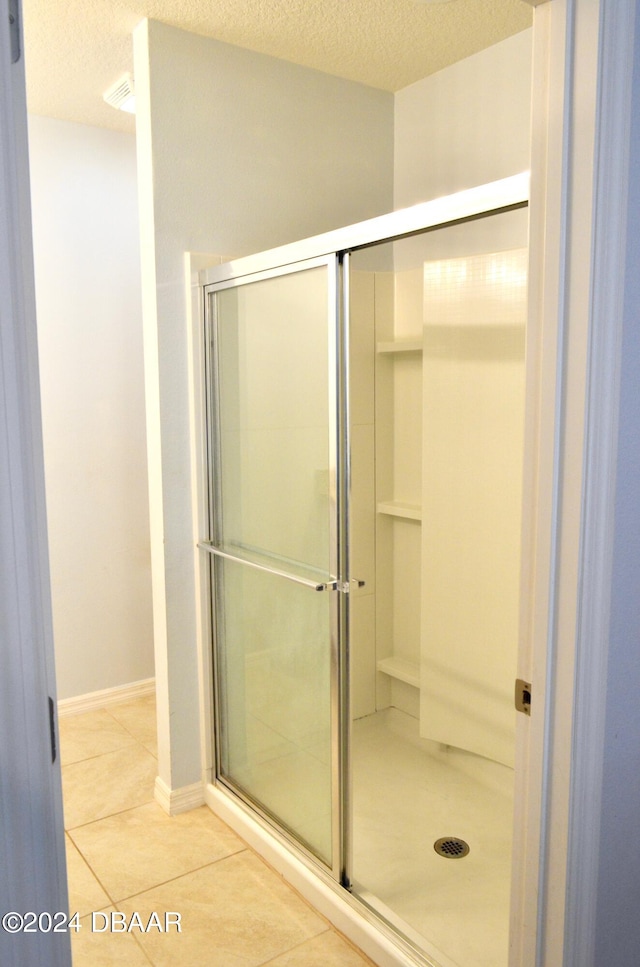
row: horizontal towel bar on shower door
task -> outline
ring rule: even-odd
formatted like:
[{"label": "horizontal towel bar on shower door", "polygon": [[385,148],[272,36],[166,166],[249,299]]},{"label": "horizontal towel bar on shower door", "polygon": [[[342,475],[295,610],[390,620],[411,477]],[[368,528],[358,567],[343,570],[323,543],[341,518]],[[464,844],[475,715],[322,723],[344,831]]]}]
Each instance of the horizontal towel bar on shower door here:
[{"label": "horizontal towel bar on shower door", "polygon": [[275,576],[281,577],[293,582],[304,586],[316,591],[336,590],[338,586],[337,580],[331,580],[321,583],[255,562],[219,549],[210,542],[203,541],[198,543],[199,548],[215,556],[240,564],[250,567]]}]

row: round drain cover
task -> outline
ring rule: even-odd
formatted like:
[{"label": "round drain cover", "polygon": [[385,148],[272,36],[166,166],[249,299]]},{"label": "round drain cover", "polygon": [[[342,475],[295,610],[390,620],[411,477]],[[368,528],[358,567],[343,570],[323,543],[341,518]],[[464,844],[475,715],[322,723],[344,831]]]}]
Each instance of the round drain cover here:
[{"label": "round drain cover", "polygon": [[456,837],[444,837],[437,840],[434,844],[434,850],[440,855],[447,858],[461,858],[467,855],[470,851],[469,845],[463,840]]}]

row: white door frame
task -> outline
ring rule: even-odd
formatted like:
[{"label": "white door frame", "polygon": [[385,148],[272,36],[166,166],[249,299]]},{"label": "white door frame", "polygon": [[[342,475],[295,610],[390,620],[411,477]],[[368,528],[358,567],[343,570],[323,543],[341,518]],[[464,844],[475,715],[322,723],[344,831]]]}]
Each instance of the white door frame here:
[{"label": "white door frame", "polygon": [[[0,853],[3,859],[0,880],[0,915],[67,911],[67,893],[59,754],[52,763],[51,714],[55,722],[55,686],[45,507],[43,452],[41,430],[29,189],[24,58],[12,63],[6,1],[0,17],[0,644],[2,651],[0,682]],[[69,967],[71,961],[68,933],[11,933],[0,927],[0,962],[8,967]]]},{"label": "white door frame", "polygon": [[613,517],[626,237],[626,209],[635,2],[615,0],[553,0],[535,8],[531,213],[531,318],[538,339],[528,347],[529,376],[539,387],[527,414],[529,448],[525,470],[525,528],[520,676],[532,682],[532,716],[518,723],[521,762],[528,761],[527,786],[519,800],[516,822],[516,849],[522,878],[514,884],[512,916],[521,926],[511,957],[512,967],[592,967],[594,960],[601,788],[604,751],[609,605],[612,577]]}]

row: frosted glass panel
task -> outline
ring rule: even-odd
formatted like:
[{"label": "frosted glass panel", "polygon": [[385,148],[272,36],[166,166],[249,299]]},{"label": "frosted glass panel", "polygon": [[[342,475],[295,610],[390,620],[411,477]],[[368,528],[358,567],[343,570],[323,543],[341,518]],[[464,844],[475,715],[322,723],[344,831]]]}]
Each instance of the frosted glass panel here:
[{"label": "frosted glass panel", "polygon": [[327,263],[222,289],[213,295],[214,351],[211,369],[213,413],[212,454],[214,464],[212,545],[225,556],[215,556],[215,615],[221,776],[330,867],[332,863],[332,754],[331,653],[337,634],[335,591],[313,589],[328,584],[337,551],[331,549],[333,507],[331,496],[336,457],[329,452],[336,435],[330,429],[335,374],[329,372],[330,338],[336,339],[334,286]]},{"label": "frosted glass panel", "polygon": [[218,633],[223,642],[220,657],[222,773],[301,840],[314,853],[331,866],[331,752],[330,653],[331,593],[318,593],[285,580],[230,561],[220,561],[218,575],[220,600],[224,600],[224,611],[219,620]]},{"label": "frosted glass panel", "polygon": [[217,292],[217,347],[219,382],[219,444],[221,504],[216,515],[218,542],[227,549],[268,556],[274,563],[297,563],[326,574],[330,571],[329,542],[329,423],[327,266],[322,266]]}]

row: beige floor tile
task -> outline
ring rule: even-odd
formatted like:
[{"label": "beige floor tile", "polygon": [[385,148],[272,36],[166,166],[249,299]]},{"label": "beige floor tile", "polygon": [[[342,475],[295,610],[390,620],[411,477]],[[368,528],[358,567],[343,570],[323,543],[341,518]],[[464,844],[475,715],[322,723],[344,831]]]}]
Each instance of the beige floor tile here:
[{"label": "beige floor tile", "polygon": [[325,931],[327,924],[252,852],[244,851],[119,904],[119,909],[129,914],[137,910],[143,917],[155,911],[162,915],[168,910],[182,915],[182,933],[142,934],[140,941],[155,967],[255,967]]},{"label": "beige floor tile", "polygon": [[245,849],[246,845],[219,819],[206,806],[169,818],[156,803],[152,802],[73,830],[71,837],[107,889],[114,902],[144,891],[222,858]]},{"label": "beige floor tile", "polygon": [[156,759],[137,744],[123,749],[80,762],[70,764],[62,768],[65,828],[70,829],[151,801],[157,769]]},{"label": "beige floor tile", "polygon": [[[80,918],[80,930],[71,932],[72,957],[73,967],[149,967],[150,961],[137,942],[132,933],[116,932],[101,929],[105,924],[104,918],[98,914],[95,919],[90,916]],[[104,909],[105,915],[109,917],[114,907]],[[109,920],[106,926],[110,926]]]},{"label": "beige floor tile", "polygon": [[155,695],[150,695],[132,701],[115,705],[109,707],[109,713],[139,742],[152,754],[157,756],[157,731]]},{"label": "beige floor tile", "polygon": [[63,716],[58,719],[60,740],[61,761],[62,765],[73,763],[120,749],[135,744],[135,738],[104,709],[100,709],[76,715]]},{"label": "beige floor tile", "polygon": [[69,887],[69,909],[71,915],[78,913],[82,917],[109,904],[110,899],[79,852],[67,834],[65,838],[68,883]]},{"label": "beige floor tile", "polygon": [[326,932],[303,943],[297,947],[269,961],[265,967],[373,967],[373,962],[350,946],[344,939],[330,929]]}]

